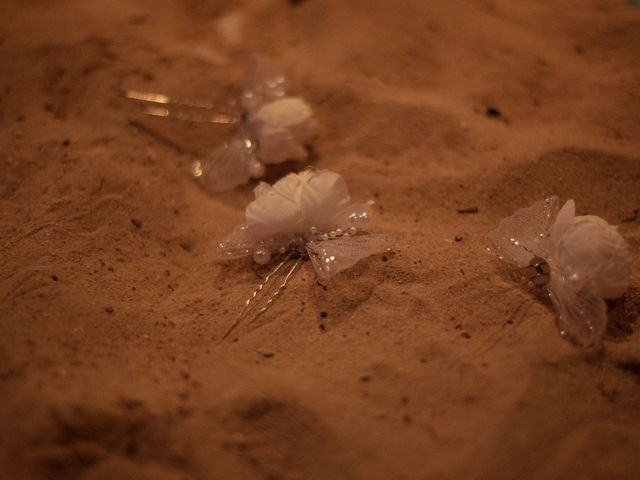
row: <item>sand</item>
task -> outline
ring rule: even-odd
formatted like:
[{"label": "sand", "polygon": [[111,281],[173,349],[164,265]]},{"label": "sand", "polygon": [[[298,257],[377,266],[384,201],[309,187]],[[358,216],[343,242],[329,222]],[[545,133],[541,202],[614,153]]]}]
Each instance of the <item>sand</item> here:
[{"label": "sand", "polygon": [[[512,282],[499,263],[484,250],[483,238],[504,216],[550,194],[576,199],[578,213],[596,214],[619,226],[637,262],[640,251],[640,9],[620,0],[452,0],[160,1],[71,0],[62,2],[3,0],[0,16],[0,374],[0,477],[15,479],[632,479],[640,469],[640,278],[636,267],[630,291],[609,305],[610,326],[602,349],[579,349],[559,338],[550,304]],[[220,340],[244,301],[270,269],[241,261],[226,265],[214,263],[215,244],[241,220],[255,183],[224,194],[210,195],[188,176],[190,161],[218,146],[231,129],[141,117],[120,97],[130,87],[225,102],[238,91],[247,54],[257,50],[269,55],[287,72],[296,91],[313,104],[320,126],[311,164],[344,175],[354,201],[376,200],[377,223],[372,229],[396,236],[396,253],[367,260],[329,282],[320,282],[306,262],[278,301],[252,328],[240,328],[228,342]],[[303,165],[289,164],[269,171],[268,181]]]}]

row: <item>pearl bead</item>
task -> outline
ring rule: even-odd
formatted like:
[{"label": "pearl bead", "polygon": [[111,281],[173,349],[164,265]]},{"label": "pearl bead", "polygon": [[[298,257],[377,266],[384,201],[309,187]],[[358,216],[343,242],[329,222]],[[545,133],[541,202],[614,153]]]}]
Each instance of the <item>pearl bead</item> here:
[{"label": "pearl bead", "polygon": [[321,241],[327,241],[329,239],[329,235],[328,235],[325,233],[318,235],[318,239]]},{"label": "pearl bead", "polygon": [[342,236],[343,234],[343,230],[339,228],[335,230],[336,236]]},{"label": "pearl bead", "polygon": [[310,233],[312,234],[316,234],[317,232],[317,227],[313,226],[311,227],[310,228]]},{"label": "pearl bead", "polygon": [[351,235],[353,235],[357,233],[357,228],[353,226],[351,226],[350,228],[349,226],[348,233]]},{"label": "pearl bead", "polygon": [[258,264],[262,265],[266,265],[271,259],[271,252],[267,249],[263,247],[259,247],[254,251],[253,256],[254,261]]},{"label": "pearl bead", "polygon": [[252,178],[261,178],[265,173],[265,166],[261,162],[256,159],[252,159],[249,166],[249,173]]},{"label": "pearl bead", "polygon": [[336,238],[337,234],[336,236],[336,231],[330,231],[329,233],[329,237],[333,239],[334,238]]},{"label": "pearl bead", "polygon": [[192,162],[191,171],[192,175],[195,177],[202,177],[203,174],[202,165],[200,161],[197,160]]}]

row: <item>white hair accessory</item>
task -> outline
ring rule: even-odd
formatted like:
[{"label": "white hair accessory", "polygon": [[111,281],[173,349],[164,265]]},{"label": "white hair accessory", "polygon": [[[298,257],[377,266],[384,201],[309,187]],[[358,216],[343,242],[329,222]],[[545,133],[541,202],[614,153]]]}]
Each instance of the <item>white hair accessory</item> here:
[{"label": "white hair accessory", "polygon": [[[139,112],[148,115],[173,119],[221,124],[240,124],[238,130],[230,140],[207,156],[192,163],[191,173],[206,189],[216,192],[229,190],[247,182],[252,178],[260,178],[265,174],[265,165],[278,164],[288,160],[305,160],[308,155],[306,146],[313,139],[316,124],[310,105],[300,97],[290,95],[287,80],[268,58],[255,53],[249,58],[243,89],[238,102],[243,112],[228,113],[216,111],[212,102],[170,96],[165,94],[127,90],[125,96],[139,107]],[[148,133],[150,129],[134,124]]]},{"label": "white hair accessory", "polygon": [[193,175],[210,191],[220,191],[229,190],[248,181],[252,178],[261,178],[265,172],[265,165],[278,164],[288,160],[304,160],[308,157],[306,145],[313,138],[316,126],[310,105],[300,97],[288,95],[287,81],[282,73],[266,58],[255,53],[249,60],[244,89],[240,98],[240,103],[244,109],[242,126],[233,139],[216,150],[206,158],[194,161],[192,168]]},{"label": "white hair accessory", "polygon": [[289,174],[271,186],[263,182],[255,188],[255,200],[248,205],[245,211],[245,222],[240,225],[218,245],[217,258],[222,261],[252,256],[256,263],[268,265],[275,256],[285,256],[247,301],[244,309],[224,336],[227,337],[248,312],[251,302],[261,292],[264,296],[270,288],[264,289],[268,282],[290,259],[293,263],[282,283],[265,305],[255,316],[253,321],[266,310],[285,287],[288,280],[304,258],[308,257],[320,278],[329,278],[354,265],[360,260],[369,256],[390,251],[394,244],[393,238],[385,234],[365,234],[363,228],[371,222],[373,202],[351,204],[346,182],[335,172],[306,170],[300,173]]},{"label": "white hair accessory", "polygon": [[559,199],[553,196],[528,207],[518,210],[511,216],[502,220],[497,229],[489,233],[486,239],[488,250],[513,267],[523,280],[544,287],[556,310],[556,320],[561,336],[577,344],[590,347],[600,342],[607,325],[606,305],[603,299],[620,297],[630,285],[631,257],[626,243],[616,229],[601,218],[592,215],[575,216],[575,202],[569,199],[559,211]]}]

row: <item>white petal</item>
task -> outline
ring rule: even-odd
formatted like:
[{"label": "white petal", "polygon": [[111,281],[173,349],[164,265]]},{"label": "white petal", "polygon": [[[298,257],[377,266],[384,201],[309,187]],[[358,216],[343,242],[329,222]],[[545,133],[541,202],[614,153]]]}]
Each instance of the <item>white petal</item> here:
[{"label": "white petal", "polygon": [[256,198],[246,209],[246,222],[263,239],[269,236],[308,233],[311,226],[328,230],[344,226],[336,220],[346,220],[338,213],[351,213],[357,216],[356,220],[346,219],[350,226],[364,225],[370,218],[370,205],[354,206],[351,212],[348,208],[349,196],[345,181],[339,174],[332,172],[307,170],[296,174],[292,173],[282,178],[272,186],[261,184],[255,190]]},{"label": "white petal", "polygon": [[549,240],[551,249],[553,250],[557,247],[557,243],[564,233],[574,224],[575,214],[575,203],[573,199],[569,199],[563,206],[558,213],[552,227],[551,225]]},{"label": "white petal", "polygon": [[322,171],[309,178],[307,182],[303,185],[300,200],[300,207],[307,224],[319,227],[331,226],[332,221],[336,215],[348,205],[350,199],[346,183],[340,175],[334,172]]},{"label": "white petal", "polygon": [[262,196],[271,190],[272,188],[269,184],[263,181],[261,181],[254,189],[254,195],[256,199]]},{"label": "white petal", "polygon": [[560,238],[554,239],[554,247],[553,252],[554,262],[566,271],[572,272],[576,275],[590,278],[593,283],[595,292],[603,298],[614,298],[622,295],[629,286],[631,273],[631,256],[628,250],[628,246],[615,227],[610,225],[600,217],[592,216],[577,216],[570,227],[566,228]]},{"label": "white petal", "polygon": [[306,170],[299,173],[291,173],[280,179],[272,186],[273,190],[297,204],[299,204],[301,192],[303,186],[314,173],[310,171]]},{"label": "white petal", "polygon": [[298,135],[306,133],[306,128],[312,116],[311,108],[308,103],[299,97],[287,97],[272,101],[263,105],[257,110],[250,115],[250,122],[262,123],[266,128],[279,128],[294,129]]},{"label": "white petal", "polygon": [[302,222],[302,214],[298,205],[290,199],[277,192],[273,189],[262,194],[255,200],[248,205],[245,211],[246,222],[256,234],[258,238],[267,238],[274,235],[283,234],[296,231],[297,227]]},{"label": "white petal", "polygon": [[266,134],[263,132],[258,135],[259,149],[258,153],[261,160],[264,164],[270,165],[279,164],[289,160],[303,160],[307,158],[307,150],[302,142],[297,141],[289,130],[283,129],[272,129]]},{"label": "white petal", "polygon": [[307,152],[304,145],[311,140],[315,128],[315,124],[310,106],[302,99],[298,97],[287,97],[264,104],[249,116],[247,123],[247,127],[258,140],[260,158],[264,164],[276,164],[288,160],[300,160],[306,158]]}]

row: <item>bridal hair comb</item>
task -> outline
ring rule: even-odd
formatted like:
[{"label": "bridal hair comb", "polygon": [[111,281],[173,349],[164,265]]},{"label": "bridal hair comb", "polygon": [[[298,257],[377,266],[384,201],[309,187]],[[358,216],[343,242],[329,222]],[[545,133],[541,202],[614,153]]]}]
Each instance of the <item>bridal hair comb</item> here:
[{"label": "bridal hair comb", "polygon": [[291,96],[286,78],[268,58],[254,53],[249,59],[245,76],[244,86],[238,102],[242,110],[240,114],[217,112],[211,102],[203,100],[183,99],[156,93],[133,91],[127,91],[125,95],[142,107],[139,113],[183,120],[216,123],[239,123],[239,128],[233,137],[206,157],[193,162],[191,172],[205,188],[215,192],[229,190],[247,182],[252,178],[260,178],[265,174],[265,165],[278,164],[288,160],[305,160],[308,156],[306,145],[313,137],[316,125],[310,105],[299,96]]},{"label": "bridal hair comb", "polygon": [[[395,242],[388,234],[365,234],[365,227],[371,222],[373,201],[356,204],[351,204],[346,183],[339,174],[328,171],[306,170],[285,176],[271,186],[262,181],[255,189],[255,199],[245,209],[245,222],[238,226],[218,245],[217,260],[232,260],[251,256],[257,264],[266,265],[277,257],[280,261],[245,303],[244,308],[224,336],[228,337],[235,328],[249,313],[256,298],[265,299],[271,289],[269,283],[279,276],[283,278],[264,306],[257,311],[251,323],[265,312],[286,286],[289,279],[304,259],[309,258],[319,278],[326,279],[353,266],[360,260],[372,255],[390,251]],[[291,266],[283,268],[289,261]]]},{"label": "bridal hair comb", "polygon": [[561,337],[583,346],[599,345],[607,324],[606,304],[603,299],[620,297],[630,285],[631,257],[626,243],[616,229],[600,217],[590,215],[576,216],[574,200],[568,200],[560,210],[558,197],[553,196],[528,207],[518,210],[511,216],[502,220],[497,229],[489,233],[486,239],[487,249],[513,268],[516,276],[530,285],[541,287],[551,300],[556,312],[556,321]]}]

